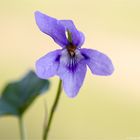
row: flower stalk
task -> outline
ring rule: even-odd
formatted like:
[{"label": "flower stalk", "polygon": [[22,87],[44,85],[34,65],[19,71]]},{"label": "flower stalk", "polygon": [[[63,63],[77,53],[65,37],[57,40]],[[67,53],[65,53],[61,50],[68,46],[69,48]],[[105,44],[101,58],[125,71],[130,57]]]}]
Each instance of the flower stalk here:
[{"label": "flower stalk", "polygon": [[53,104],[51,109],[50,114],[47,125],[46,126],[44,130],[43,139],[43,140],[47,140],[49,132],[51,125],[54,115],[54,114],[59,102],[60,96],[62,89],[62,82],[60,78],[59,83],[57,93]]},{"label": "flower stalk", "polygon": [[20,135],[20,139],[22,140],[26,140],[26,137],[25,128],[22,116],[19,116],[19,121]]}]

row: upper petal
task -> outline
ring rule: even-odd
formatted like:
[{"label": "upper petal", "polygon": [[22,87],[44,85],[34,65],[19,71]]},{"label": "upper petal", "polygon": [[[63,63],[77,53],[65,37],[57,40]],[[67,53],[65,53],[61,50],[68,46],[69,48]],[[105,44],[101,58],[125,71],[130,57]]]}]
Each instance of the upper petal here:
[{"label": "upper petal", "polygon": [[59,23],[60,22],[56,19],[46,15],[38,11],[37,12],[36,10],[35,15],[36,22],[40,30],[46,34],[52,37],[56,43],[63,47],[67,46],[68,44],[68,43],[65,33],[65,29],[63,25]]},{"label": "upper petal", "polygon": [[81,53],[82,53],[86,60],[86,62],[90,69],[93,74],[107,76],[107,75],[111,75],[113,73],[114,69],[113,65],[109,57],[102,53],[96,50],[88,49],[81,49]]},{"label": "upper petal", "polygon": [[36,66],[36,73],[38,76],[39,77],[43,79],[47,79],[57,74],[57,72],[59,65],[59,61],[61,53],[61,50],[58,50],[51,52],[46,55],[42,57],[38,60],[37,59]]},{"label": "upper petal", "polygon": [[58,74],[62,80],[63,84],[63,86],[64,90],[67,95],[67,96],[71,97],[75,97],[79,91],[79,90],[83,83],[85,77],[86,71],[86,64],[79,56],[76,56],[80,58],[75,59],[69,58],[63,58],[67,56],[65,54],[65,56],[61,56],[60,63],[58,71]]},{"label": "upper petal", "polygon": [[84,34],[76,29],[76,28],[72,20],[59,20],[60,23],[64,26],[66,31],[69,30],[71,34],[72,38],[72,42],[75,46],[80,47],[81,47],[85,40]]}]

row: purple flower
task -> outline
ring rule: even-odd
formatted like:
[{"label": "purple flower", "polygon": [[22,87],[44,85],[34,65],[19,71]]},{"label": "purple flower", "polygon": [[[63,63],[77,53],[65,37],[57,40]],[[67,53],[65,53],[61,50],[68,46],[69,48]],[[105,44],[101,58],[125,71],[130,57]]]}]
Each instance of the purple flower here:
[{"label": "purple flower", "polygon": [[43,79],[47,79],[55,75],[58,75],[61,79],[63,83],[63,86],[64,90],[69,97],[75,97],[83,83],[87,69],[87,64],[93,74],[98,75],[106,76],[112,74],[114,70],[111,60],[104,54],[96,50],[88,49],[81,49],[82,44],[83,45],[85,38],[83,34],[83,33],[76,29],[76,28],[72,20],[58,20],[41,13],[41,12],[37,11],[36,13],[35,11],[35,16],[36,22],[40,30],[44,33],[52,37],[54,41],[62,47],[62,48],[51,52],[47,54],[41,58],[36,62],[36,72],[39,77]]}]

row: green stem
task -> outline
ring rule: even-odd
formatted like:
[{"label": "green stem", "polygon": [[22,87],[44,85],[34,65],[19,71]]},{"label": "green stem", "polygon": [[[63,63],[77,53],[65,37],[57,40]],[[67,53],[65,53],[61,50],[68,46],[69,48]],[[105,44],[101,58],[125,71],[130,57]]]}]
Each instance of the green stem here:
[{"label": "green stem", "polygon": [[53,105],[51,109],[50,114],[47,125],[44,130],[43,139],[43,140],[47,140],[49,131],[50,129],[51,124],[54,114],[55,111],[59,101],[61,92],[62,90],[62,82],[60,79],[57,92]]},{"label": "green stem", "polygon": [[22,116],[19,116],[19,124],[20,132],[20,136],[21,140],[26,140],[25,129]]}]

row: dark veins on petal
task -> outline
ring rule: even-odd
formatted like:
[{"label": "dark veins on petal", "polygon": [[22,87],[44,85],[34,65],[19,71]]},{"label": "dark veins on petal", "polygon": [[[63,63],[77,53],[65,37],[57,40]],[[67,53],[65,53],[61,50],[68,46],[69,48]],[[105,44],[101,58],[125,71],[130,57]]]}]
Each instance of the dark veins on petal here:
[{"label": "dark veins on petal", "polygon": [[75,57],[70,57],[70,59],[67,65],[68,70],[73,73],[75,72],[78,64],[77,61],[76,57],[74,56]]},{"label": "dark veins on petal", "polygon": [[89,56],[83,53],[81,53],[82,55],[86,60],[89,59]]},{"label": "dark veins on petal", "polygon": [[58,55],[55,60],[55,62],[59,62],[61,55]]}]

